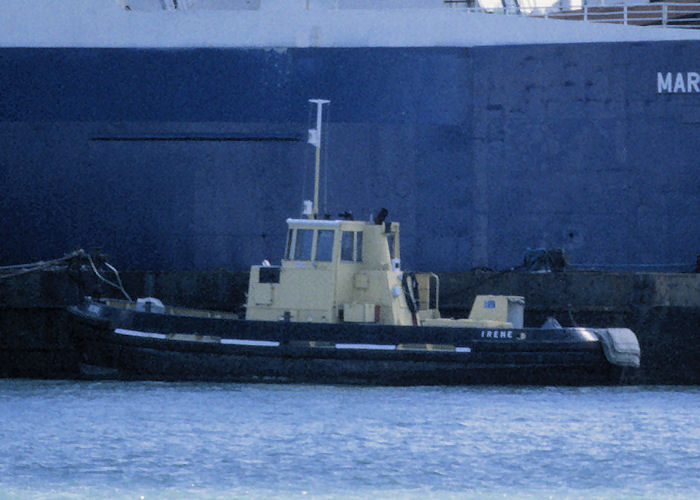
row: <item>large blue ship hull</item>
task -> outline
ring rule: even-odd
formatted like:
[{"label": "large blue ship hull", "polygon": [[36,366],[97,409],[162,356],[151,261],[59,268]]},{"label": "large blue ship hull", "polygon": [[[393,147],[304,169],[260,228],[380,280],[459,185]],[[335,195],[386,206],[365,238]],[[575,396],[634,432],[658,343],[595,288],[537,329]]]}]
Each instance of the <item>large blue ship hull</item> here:
[{"label": "large blue ship hull", "polygon": [[[331,99],[324,131],[322,210],[334,215],[347,209],[363,220],[386,206],[392,219],[402,221],[403,267],[444,271],[484,266],[502,268],[518,265],[528,247],[564,248],[572,263],[619,267],[693,264],[700,249],[700,154],[700,97],[687,74],[700,71],[700,42],[606,43],[457,48],[153,49],[0,49],[0,265],[52,258],[78,247],[100,247],[121,267],[149,269],[243,269],[266,258],[276,262],[283,252],[284,218],[299,215],[302,199],[311,197],[313,150],[307,143],[307,129],[314,126],[307,98]],[[679,73],[685,81],[682,89],[675,83]]]}]

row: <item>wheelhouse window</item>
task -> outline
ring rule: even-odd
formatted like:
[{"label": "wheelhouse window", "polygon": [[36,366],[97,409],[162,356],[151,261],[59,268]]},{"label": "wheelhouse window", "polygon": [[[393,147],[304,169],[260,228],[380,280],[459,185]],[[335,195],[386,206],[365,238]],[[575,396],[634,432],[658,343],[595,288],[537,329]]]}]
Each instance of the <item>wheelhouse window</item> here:
[{"label": "wheelhouse window", "polygon": [[348,231],[342,231],[341,242],[341,261],[354,261],[354,232]]},{"label": "wheelhouse window", "polygon": [[356,235],[356,259],[354,259],[358,262],[362,262],[363,256],[362,250],[363,248],[363,234],[361,231],[355,233]]},{"label": "wheelhouse window", "polygon": [[289,229],[288,234],[285,252],[285,259],[289,260],[293,258],[292,251],[292,240],[294,231],[291,229]]},{"label": "wheelhouse window", "polygon": [[294,254],[293,258],[296,260],[311,260],[312,245],[313,239],[313,230],[309,229],[296,229],[296,240]]},{"label": "wheelhouse window", "polygon": [[341,260],[349,262],[353,261],[358,262],[362,262],[362,248],[363,234],[361,231],[357,232],[353,231],[343,231],[341,238]]},{"label": "wheelhouse window", "polygon": [[333,230],[319,230],[317,235],[316,258],[317,261],[331,261],[332,259],[334,232]]}]

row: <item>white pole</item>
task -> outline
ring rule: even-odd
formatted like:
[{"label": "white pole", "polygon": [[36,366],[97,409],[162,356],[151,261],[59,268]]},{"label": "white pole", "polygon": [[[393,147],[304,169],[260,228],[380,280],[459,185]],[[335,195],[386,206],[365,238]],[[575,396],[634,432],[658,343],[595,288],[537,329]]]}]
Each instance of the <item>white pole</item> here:
[{"label": "white pole", "polygon": [[320,177],[320,155],[321,141],[322,119],[322,105],[330,102],[329,100],[319,99],[310,99],[309,102],[317,104],[317,112],[316,129],[309,130],[309,138],[308,142],[316,147],[315,157],[314,197],[312,213],[310,217],[315,219],[318,218],[318,213],[319,207],[318,200]]}]

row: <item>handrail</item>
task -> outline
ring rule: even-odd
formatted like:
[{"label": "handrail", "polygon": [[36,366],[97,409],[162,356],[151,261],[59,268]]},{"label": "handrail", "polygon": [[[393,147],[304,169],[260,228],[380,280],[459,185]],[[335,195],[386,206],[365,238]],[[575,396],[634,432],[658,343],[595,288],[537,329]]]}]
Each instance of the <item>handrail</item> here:
[{"label": "handrail", "polygon": [[645,26],[657,26],[692,29],[700,29],[700,2],[661,2],[590,6],[586,4],[581,7],[565,10],[558,6],[543,7],[518,5],[516,1],[508,2],[506,6],[493,8],[476,6],[476,0],[444,0],[444,3],[453,6],[464,5],[463,9],[470,12],[510,15],[521,15],[548,19],[571,20],[578,20],[614,24]]},{"label": "handrail", "polygon": [[604,23],[643,26],[654,25],[666,27],[693,29],[700,29],[700,4],[663,2],[650,4],[597,7],[584,6],[579,10],[547,12],[543,17],[556,19],[581,20]]}]

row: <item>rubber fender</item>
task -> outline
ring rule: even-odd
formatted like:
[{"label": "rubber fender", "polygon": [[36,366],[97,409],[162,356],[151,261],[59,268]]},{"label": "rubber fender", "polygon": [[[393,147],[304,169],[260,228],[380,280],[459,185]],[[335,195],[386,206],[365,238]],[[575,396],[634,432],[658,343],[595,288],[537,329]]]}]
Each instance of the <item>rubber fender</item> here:
[{"label": "rubber fender", "polygon": [[601,342],[606,359],[612,364],[620,366],[640,367],[641,352],[638,340],[634,332],[626,328],[607,328],[605,329],[596,329],[595,332]]}]

